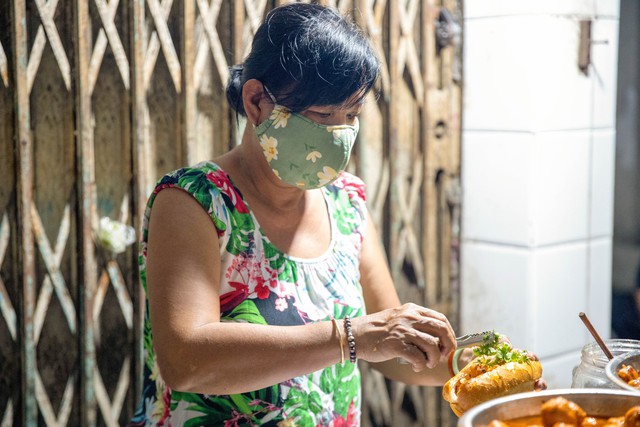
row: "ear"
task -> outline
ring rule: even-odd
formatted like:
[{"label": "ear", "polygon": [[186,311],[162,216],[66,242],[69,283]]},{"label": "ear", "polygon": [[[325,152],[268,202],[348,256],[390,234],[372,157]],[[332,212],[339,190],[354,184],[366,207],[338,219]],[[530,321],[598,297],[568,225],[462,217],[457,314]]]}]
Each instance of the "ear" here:
[{"label": "ear", "polygon": [[263,83],[255,79],[251,79],[244,83],[242,90],[242,100],[247,119],[255,126],[262,122],[266,112],[264,110],[267,106],[272,105],[270,102],[265,102],[265,93]]}]

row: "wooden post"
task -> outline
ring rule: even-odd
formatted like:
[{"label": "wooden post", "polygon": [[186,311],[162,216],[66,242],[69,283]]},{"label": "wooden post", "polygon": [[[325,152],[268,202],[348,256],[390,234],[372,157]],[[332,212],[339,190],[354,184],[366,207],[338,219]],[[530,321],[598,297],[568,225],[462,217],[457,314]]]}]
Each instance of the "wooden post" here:
[{"label": "wooden post", "polygon": [[94,156],[91,99],[91,90],[89,86],[89,61],[91,57],[92,41],[88,5],[85,0],[76,0],[75,5],[75,19],[76,81],[76,131],[77,162],[80,172],[78,183],[82,256],[82,283],[80,287],[80,301],[81,307],[79,311],[81,330],[81,393],[80,397],[81,413],[83,425],[94,427],[97,423],[97,418],[94,376],[96,368],[96,354],[93,315],[93,306],[97,275],[97,269],[92,225],[95,215],[95,187]]},{"label": "wooden post", "polygon": [[[132,0],[129,27],[132,57],[130,71],[131,78],[132,118],[131,130],[132,150],[132,164],[134,180],[133,185],[133,225],[139,235],[142,231],[142,225],[149,188],[148,179],[149,175],[146,133],[148,129],[148,113],[146,103],[146,90],[144,80],[144,54],[145,50],[144,33],[145,23],[144,18],[145,0]],[[134,407],[138,404],[137,400],[142,392],[142,382],[138,379],[142,377],[144,361],[140,358],[143,353],[143,328],[145,308],[145,295],[139,280],[136,280],[132,294],[134,305],[134,339],[136,343],[135,348],[135,363],[134,374],[136,379],[134,388],[136,399]]]},{"label": "wooden post", "polygon": [[182,29],[181,33],[182,41],[182,68],[184,77],[182,80],[182,86],[181,107],[182,119],[180,124],[182,127],[183,153],[182,158],[184,164],[191,165],[197,161],[196,155],[197,151],[195,146],[197,141],[195,133],[197,129],[196,87],[193,79],[194,73],[195,51],[195,0],[183,0],[182,19]]},{"label": "wooden post", "polygon": [[26,4],[24,0],[13,0],[13,43],[15,75],[15,129],[18,163],[17,171],[18,203],[18,224],[20,244],[20,256],[22,283],[21,359],[22,363],[22,401],[23,421],[25,425],[37,425],[37,405],[35,397],[35,387],[36,358],[33,320],[36,297],[35,259],[32,223],[30,213],[33,200],[33,180],[31,120],[30,113],[30,90],[27,77],[27,72],[29,55],[28,48]]}]

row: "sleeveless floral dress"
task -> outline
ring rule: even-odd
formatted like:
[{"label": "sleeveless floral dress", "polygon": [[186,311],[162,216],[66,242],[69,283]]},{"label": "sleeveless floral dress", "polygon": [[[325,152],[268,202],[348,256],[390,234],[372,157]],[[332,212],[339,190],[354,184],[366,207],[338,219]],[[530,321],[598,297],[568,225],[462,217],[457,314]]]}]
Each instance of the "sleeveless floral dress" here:
[{"label": "sleeveless floral dress", "polygon": [[[251,210],[227,174],[213,162],[206,162],[166,174],[158,183],[149,200],[144,217],[140,259],[140,273],[143,286],[146,292],[146,246],[150,211],[156,196],[164,188],[181,188],[193,196],[210,215],[220,240],[221,269],[220,296],[221,318],[222,322],[244,322],[275,325],[299,325],[349,316],[356,317],[364,314],[365,310],[360,283],[359,262],[366,217],[364,183],[354,176],[344,172],[336,181],[322,189],[330,217],[332,237],[330,247],[323,255],[314,259],[298,259],[279,251],[262,231]],[[161,377],[155,359],[149,315],[147,306],[144,325],[144,371],[142,400],[130,425],[197,426],[328,426],[337,427],[358,426],[360,422],[361,385],[358,367],[348,361],[256,391],[230,395],[207,395],[174,391],[167,387]],[[284,354],[282,364],[287,362]]]}]

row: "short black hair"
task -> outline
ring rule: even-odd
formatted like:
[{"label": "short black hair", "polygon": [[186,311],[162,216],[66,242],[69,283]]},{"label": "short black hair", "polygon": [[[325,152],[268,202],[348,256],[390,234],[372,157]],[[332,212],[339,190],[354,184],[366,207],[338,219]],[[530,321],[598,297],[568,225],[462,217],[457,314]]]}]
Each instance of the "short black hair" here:
[{"label": "short black hair", "polygon": [[294,3],[276,8],[269,12],[254,36],[250,53],[243,63],[231,67],[227,91],[227,98],[230,105],[238,114],[245,115],[241,97],[242,87],[247,80],[256,79],[262,82],[274,96],[278,102],[297,113],[313,105],[341,105],[356,93],[361,94],[355,101],[360,101],[374,85],[379,73],[380,64],[369,41],[359,28],[334,9],[315,4]]}]

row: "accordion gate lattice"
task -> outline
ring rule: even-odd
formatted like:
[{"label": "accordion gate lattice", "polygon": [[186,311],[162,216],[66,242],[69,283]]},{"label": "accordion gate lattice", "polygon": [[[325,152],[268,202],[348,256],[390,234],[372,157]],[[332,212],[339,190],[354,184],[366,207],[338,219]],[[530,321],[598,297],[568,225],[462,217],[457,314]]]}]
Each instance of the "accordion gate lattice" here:
[{"label": "accordion gate lattice", "polygon": [[[102,215],[139,228],[147,196],[159,175],[176,167],[219,155],[233,146],[239,134],[225,100],[224,89],[229,65],[240,62],[247,53],[250,40],[268,9],[289,1],[275,0],[76,0],[68,3],[57,0],[0,0],[0,168],[6,177],[0,185],[0,350],[9,368],[0,373],[0,425],[121,425],[133,414],[139,390],[143,297],[137,278],[137,255],[134,247],[116,256],[95,245],[94,232]],[[435,307],[457,320],[457,258],[460,82],[455,70],[460,51],[454,46],[436,49],[435,31],[443,6],[460,16],[459,0],[329,0],[321,2],[352,16],[369,35],[383,66],[377,97],[372,95],[364,106],[360,139],[350,167],[367,181],[369,205],[382,236],[401,299]],[[363,425],[450,425],[453,419],[437,388],[429,389],[388,382],[364,363]]]}]

